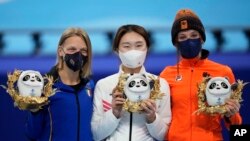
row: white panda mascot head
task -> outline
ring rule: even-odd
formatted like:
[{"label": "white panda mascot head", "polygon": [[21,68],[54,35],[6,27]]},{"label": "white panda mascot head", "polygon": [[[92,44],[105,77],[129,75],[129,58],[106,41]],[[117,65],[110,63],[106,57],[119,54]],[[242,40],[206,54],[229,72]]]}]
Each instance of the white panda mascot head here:
[{"label": "white panda mascot head", "polygon": [[150,85],[145,75],[141,74],[134,74],[130,76],[129,76],[126,82],[124,89],[125,94],[130,101],[134,102],[138,102],[149,98],[150,96]]},{"label": "white panda mascot head", "polygon": [[226,99],[230,98],[231,94],[231,86],[227,78],[221,77],[212,77],[208,82],[206,86],[206,97],[208,104],[208,105],[212,106],[221,105],[225,104],[225,99]]},{"label": "white panda mascot head", "polygon": [[20,95],[25,97],[27,96],[31,96],[40,97],[42,93],[44,84],[44,80],[40,72],[31,70],[25,70],[27,71],[23,71],[19,77],[17,84],[19,92]]}]

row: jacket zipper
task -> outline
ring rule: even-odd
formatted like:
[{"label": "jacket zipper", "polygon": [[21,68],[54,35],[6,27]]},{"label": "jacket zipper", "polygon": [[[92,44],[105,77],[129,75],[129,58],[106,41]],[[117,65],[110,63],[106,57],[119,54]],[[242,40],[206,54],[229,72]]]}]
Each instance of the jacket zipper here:
[{"label": "jacket zipper", "polygon": [[[192,111],[192,93],[191,95],[192,89],[192,84],[193,78],[192,80],[194,68],[195,67],[191,66],[191,75],[190,79],[191,77],[190,82],[190,114]],[[190,129],[191,132],[190,141],[192,141],[192,116],[190,117],[191,119],[190,125],[191,127],[191,131]],[[192,114],[191,113],[191,115],[192,115]]]},{"label": "jacket zipper", "polygon": [[51,111],[50,107],[48,107],[48,111],[50,119],[50,132],[49,141],[52,141],[53,133],[53,123]]},{"label": "jacket zipper", "polygon": [[75,93],[77,108],[77,141],[80,141],[80,109],[79,98],[77,93]]},{"label": "jacket zipper", "polygon": [[133,118],[133,114],[134,113],[130,112],[130,124],[129,137],[129,141],[132,141],[132,126]]}]

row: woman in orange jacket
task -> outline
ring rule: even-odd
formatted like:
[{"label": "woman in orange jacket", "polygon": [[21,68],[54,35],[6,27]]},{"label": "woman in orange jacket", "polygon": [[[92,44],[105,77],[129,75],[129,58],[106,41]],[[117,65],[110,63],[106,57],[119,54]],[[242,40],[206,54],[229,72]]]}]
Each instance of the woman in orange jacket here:
[{"label": "woman in orange jacket", "polygon": [[224,115],[219,114],[211,115],[205,113],[195,114],[198,109],[197,84],[202,82],[203,74],[208,74],[212,77],[220,76],[221,77],[228,77],[231,84],[236,81],[230,67],[212,61],[207,58],[209,53],[208,51],[201,48],[206,39],[205,31],[202,23],[198,16],[192,11],[188,9],[182,9],[177,12],[171,31],[173,45],[176,47],[178,54],[178,60],[176,66],[168,66],[161,72],[160,76],[169,82],[171,94],[172,120],[169,131],[165,138],[166,140],[175,141],[212,141],[223,140],[222,133],[221,120],[224,120],[228,129],[230,124],[241,124],[242,120],[239,113],[240,105],[238,101],[230,99],[225,100],[225,107],[227,111]]}]

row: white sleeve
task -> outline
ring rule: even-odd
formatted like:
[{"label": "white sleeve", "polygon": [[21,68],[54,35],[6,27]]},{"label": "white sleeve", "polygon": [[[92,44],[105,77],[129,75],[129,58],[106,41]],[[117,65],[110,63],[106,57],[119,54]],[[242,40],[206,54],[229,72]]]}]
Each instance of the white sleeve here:
[{"label": "white sleeve", "polygon": [[98,141],[103,140],[109,136],[114,132],[118,125],[120,120],[115,117],[112,112],[112,109],[107,110],[109,111],[104,112],[102,100],[103,100],[103,96],[108,95],[109,95],[107,92],[106,94],[102,88],[103,87],[101,84],[97,82],[94,93],[94,106],[92,119],[91,124],[92,131],[94,140]]},{"label": "white sleeve", "polygon": [[151,136],[158,140],[164,140],[164,138],[168,131],[170,122],[171,122],[171,115],[170,95],[170,91],[168,83],[164,80],[160,78],[160,84],[161,88],[160,88],[162,93],[166,94],[165,95],[162,99],[157,101],[157,105],[158,105],[156,114],[156,118],[155,121],[149,124],[146,124],[148,130]]}]

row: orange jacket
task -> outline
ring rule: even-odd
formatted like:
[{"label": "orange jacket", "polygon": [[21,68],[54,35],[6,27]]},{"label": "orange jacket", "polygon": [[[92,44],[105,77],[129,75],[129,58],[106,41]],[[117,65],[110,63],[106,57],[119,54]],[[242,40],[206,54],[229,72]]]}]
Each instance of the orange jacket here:
[{"label": "orange jacket", "polygon": [[[202,81],[203,73],[205,72],[209,73],[211,77],[220,76],[224,77],[228,77],[231,84],[236,81],[231,69],[227,66],[217,63],[205,58],[209,55],[205,50],[206,56],[201,57],[204,59],[197,60],[193,59],[193,60],[182,59],[179,63],[179,73],[182,77],[182,80],[176,82],[177,70],[177,66],[168,66],[161,72],[160,76],[168,81],[170,88],[171,98],[172,120],[169,131],[165,138],[166,140],[175,141],[208,141],[223,140],[222,133],[221,134],[222,128],[220,122],[223,117],[219,115],[212,116],[208,115],[202,113],[198,115],[193,113],[198,110],[197,85]],[[227,127],[231,124],[242,124],[241,114],[237,113],[229,119],[230,121],[225,122]]]}]

